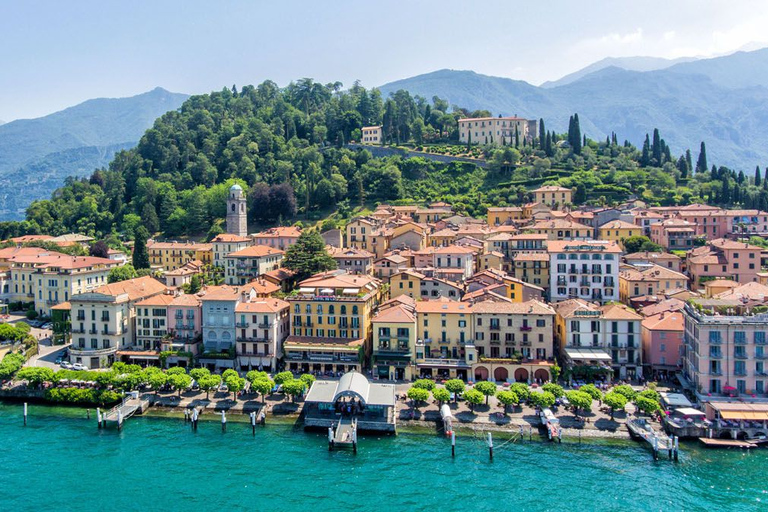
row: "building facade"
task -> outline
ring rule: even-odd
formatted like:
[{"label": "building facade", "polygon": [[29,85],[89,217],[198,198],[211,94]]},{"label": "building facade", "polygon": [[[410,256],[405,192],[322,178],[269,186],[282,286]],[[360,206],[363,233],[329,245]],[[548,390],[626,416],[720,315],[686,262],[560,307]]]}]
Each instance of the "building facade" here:
[{"label": "building facade", "polygon": [[241,237],[247,237],[248,232],[247,225],[247,210],[245,193],[240,185],[236,184],[230,187],[227,200],[227,214],[226,221],[227,233]]},{"label": "building facade", "polygon": [[551,302],[557,302],[573,298],[577,298],[605,303],[619,300],[619,257],[622,251],[616,242],[608,241],[588,240],[584,241],[549,241],[547,250],[550,258],[550,276],[549,293]]}]

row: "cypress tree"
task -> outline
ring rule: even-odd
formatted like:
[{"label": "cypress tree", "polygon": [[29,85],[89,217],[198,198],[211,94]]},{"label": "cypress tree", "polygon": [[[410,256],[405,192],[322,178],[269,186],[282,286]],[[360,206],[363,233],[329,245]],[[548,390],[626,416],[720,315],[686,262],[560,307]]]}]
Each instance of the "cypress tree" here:
[{"label": "cypress tree", "polygon": [[761,172],[759,166],[756,166],[755,172],[754,185],[758,187],[761,185]]},{"label": "cypress tree", "polygon": [[517,126],[516,125],[515,132],[515,147],[519,149],[520,143],[519,130]]},{"label": "cypress tree", "polygon": [[582,138],[582,147],[586,147],[587,145],[587,139],[585,133]]},{"label": "cypress tree", "polygon": [[574,142],[573,149],[574,154],[579,155],[581,154],[582,144],[582,140],[578,114],[576,113],[573,117],[573,127],[574,131],[573,136]]},{"label": "cypress tree", "polygon": [[743,171],[739,171],[737,178],[737,183],[741,184],[740,185],[744,183],[745,179],[746,179],[744,174]]},{"label": "cypress tree", "polygon": [[671,162],[672,158],[669,146],[666,145],[662,138],[662,144],[664,144],[664,152],[663,150],[664,155],[664,159],[665,163],[667,161]]},{"label": "cypress tree", "polygon": [[657,128],[654,128],[653,133],[653,138],[651,146],[651,156],[653,165],[657,166],[661,166],[662,162],[662,149],[659,131]]},{"label": "cypress tree", "polygon": [[132,263],[135,269],[139,269],[150,268],[150,264],[147,246],[147,239],[149,238],[149,234],[147,230],[144,226],[139,226],[135,231],[134,242],[134,246],[132,258]]},{"label": "cypress tree", "polygon": [[686,179],[688,174],[688,168],[687,163],[684,156],[681,156],[678,161],[677,164],[677,168],[680,172],[680,175],[681,179]]},{"label": "cypress tree", "polygon": [[546,144],[546,137],[545,124],[543,118],[540,118],[539,123],[539,141],[540,149],[545,150]]},{"label": "cypress tree", "polygon": [[692,158],[691,154],[690,149],[686,150],[685,158],[687,166],[689,172],[692,172],[693,170]]},{"label": "cypress tree", "polygon": [[606,142],[605,140],[606,147],[610,147],[611,143],[609,136],[606,136]]},{"label": "cypress tree", "polygon": [[700,148],[700,153],[697,161],[696,168],[696,172],[706,172],[708,168],[705,143],[702,140]]},{"label": "cypress tree", "polygon": [[641,167],[646,167],[650,165],[651,154],[650,139],[647,133],[645,140],[643,144],[640,162]]},{"label": "cypress tree", "polygon": [[545,150],[548,157],[552,157],[553,155],[552,136],[550,132],[547,132],[546,139],[546,148]]}]

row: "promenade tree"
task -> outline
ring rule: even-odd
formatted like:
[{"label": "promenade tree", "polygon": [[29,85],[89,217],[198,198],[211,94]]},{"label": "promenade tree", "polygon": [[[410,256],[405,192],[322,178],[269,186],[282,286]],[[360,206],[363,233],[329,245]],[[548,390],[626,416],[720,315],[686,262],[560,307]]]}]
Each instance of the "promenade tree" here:
[{"label": "promenade tree", "polygon": [[211,371],[206,368],[195,368],[190,370],[189,374],[194,380],[198,382],[203,378],[211,375]]},{"label": "promenade tree", "polygon": [[261,371],[252,370],[252,371],[247,372],[245,379],[252,383],[258,380],[269,379],[269,376],[267,372]]},{"label": "promenade tree", "polygon": [[450,401],[450,393],[447,389],[443,388],[434,388],[432,391],[432,395],[435,400],[441,405]]},{"label": "promenade tree", "polygon": [[591,396],[593,400],[601,401],[603,397],[603,393],[593,384],[587,384],[580,387],[579,390]]},{"label": "promenade tree", "polygon": [[225,382],[229,390],[229,391],[233,393],[233,401],[237,403],[237,394],[244,389],[245,385],[245,379],[236,374],[236,371],[234,375],[230,374],[225,380]]},{"label": "promenade tree", "polygon": [[169,375],[187,374],[186,369],[182,367],[176,366],[177,367],[172,367],[165,371]]},{"label": "promenade tree", "polygon": [[149,384],[155,392],[156,395],[160,389],[167,384],[168,380],[168,375],[164,372],[158,371],[156,372],[150,372],[147,377]]},{"label": "promenade tree", "polygon": [[502,406],[505,416],[507,413],[507,409],[509,406],[513,406],[519,403],[519,399],[517,395],[513,391],[507,390],[502,390],[497,395],[497,400]]},{"label": "promenade tree", "polygon": [[21,368],[16,374],[15,378],[21,380],[25,380],[34,387],[37,387],[44,382],[51,382],[53,379],[54,373],[52,369],[45,367],[28,367],[24,368]]},{"label": "promenade tree", "polygon": [[284,372],[277,373],[274,378],[275,383],[278,385],[282,385],[286,382],[294,379],[292,372],[288,371],[282,371]]},{"label": "promenade tree", "polygon": [[613,387],[611,391],[622,395],[627,398],[628,401],[632,401],[638,393],[629,385],[624,384]]},{"label": "promenade tree", "polygon": [[316,378],[312,375],[307,373],[300,375],[299,380],[300,380],[305,383],[307,389],[310,389],[312,385],[315,382]]},{"label": "promenade tree", "polygon": [[412,400],[413,408],[417,409],[419,404],[427,401],[431,393],[426,389],[418,387],[412,386],[407,392],[407,397]]},{"label": "promenade tree", "polygon": [[649,415],[653,414],[661,408],[658,402],[652,399],[641,395],[635,396],[635,404],[638,409],[639,410]]},{"label": "promenade tree", "polygon": [[468,389],[463,393],[463,397],[465,401],[469,404],[471,412],[474,412],[474,407],[482,403],[484,398],[483,393],[475,389]]},{"label": "promenade tree", "polygon": [[304,381],[297,379],[294,379],[283,382],[282,386],[284,393],[291,397],[292,402],[295,402],[296,397],[302,395],[306,390],[306,384]]},{"label": "promenade tree", "polygon": [[187,389],[191,384],[192,378],[185,373],[175,373],[168,376],[168,381],[173,388],[178,392],[178,396],[180,396],[182,391]]},{"label": "promenade tree", "polygon": [[221,376],[223,381],[226,383],[227,379],[231,376],[239,376],[238,372],[236,370],[232,369],[225,369]]},{"label": "promenade tree", "polygon": [[463,393],[465,389],[465,383],[460,379],[451,379],[445,382],[445,387],[449,392],[454,394],[454,401],[457,401],[459,395]]},{"label": "promenade tree", "polygon": [[488,401],[490,396],[495,396],[497,391],[497,385],[489,381],[482,381],[475,384],[474,389],[481,392],[485,397],[485,404],[488,405]]},{"label": "promenade tree", "polygon": [[208,400],[210,391],[217,389],[221,383],[221,377],[216,374],[209,374],[209,375],[202,377],[198,382],[200,389],[206,392],[206,400]]},{"label": "promenade tree", "polygon": [[531,393],[531,400],[535,405],[541,409],[550,408],[555,404],[556,398],[551,392],[547,391],[543,391],[541,392],[537,392]]},{"label": "promenade tree", "polygon": [[419,388],[424,389],[428,391],[432,391],[435,387],[435,382],[430,379],[417,379],[413,384],[413,386]]},{"label": "promenade tree", "polygon": [[566,397],[574,409],[574,414],[578,416],[579,411],[582,410],[587,411],[591,410],[592,402],[593,401],[592,396],[584,392],[576,390],[566,392]]},{"label": "promenade tree", "polygon": [[549,392],[555,396],[555,398],[559,398],[564,396],[564,389],[559,385],[551,382],[543,385],[541,390]]},{"label": "promenade tree", "polygon": [[510,390],[514,392],[518,397],[521,403],[527,402],[530,397],[530,389],[526,384],[517,382],[519,383],[514,383],[510,386]]},{"label": "promenade tree", "polygon": [[251,385],[251,389],[261,395],[262,403],[264,403],[267,395],[269,394],[274,387],[274,381],[268,378],[263,378],[252,381]]},{"label": "promenade tree", "polygon": [[655,401],[658,402],[660,401],[660,396],[658,392],[652,389],[647,389],[638,393],[638,396],[641,396]]},{"label": "promenade tree", "polygon": [[606,393],[603,398],[603,403],[608,406],[611,410],[611,419],[615,418],[614,417],[615,411],[619,410],[623,410],[628,402],[627,398],[623,395],[619,393],[611,391],[613,392]]}]

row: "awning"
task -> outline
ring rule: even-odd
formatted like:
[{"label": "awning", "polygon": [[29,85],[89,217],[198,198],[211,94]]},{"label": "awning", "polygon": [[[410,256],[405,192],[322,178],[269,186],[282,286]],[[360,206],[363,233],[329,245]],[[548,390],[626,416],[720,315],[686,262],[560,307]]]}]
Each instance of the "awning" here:
[{"label": "awning", "polygon": [[580,348],[565,348],[566,355],[572,360],[586,360],[605,361],[610,362],[612,359],[608,353],[600,349]]},{"label": "awning", "polygon": [[314,293],[315,289],[316,288],[299,288],[299,292],[302,293]]},{"label": "awning", "polygon": [[359,293],[360,288],[345,288],[347,289],[343,289],[342,292],[344,294],[355,294]]},{"label": "awning", "polygon": [[768,412],[740,411],[720,411],[720,414],[723,419],[730,420],[757,420],[759,421],[768,420]]},{"label": "awning", "polygon": [[705,416],[704,412],[688,407],[682,407],[675,410],[675,414],[679,414],[685,416]]}]

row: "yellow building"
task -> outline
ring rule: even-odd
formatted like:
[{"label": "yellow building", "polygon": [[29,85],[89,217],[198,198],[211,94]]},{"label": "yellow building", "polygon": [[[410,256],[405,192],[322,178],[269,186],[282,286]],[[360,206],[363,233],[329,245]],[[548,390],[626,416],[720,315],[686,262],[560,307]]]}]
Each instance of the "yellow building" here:
[{"label": "yellow building", "polygon": [[392,298],[402,295],[406,295],[417,300],[421,298],[421,284],[425,276],[413,270],[405,270],[390,276],[390,294]]},{"label": "yellow building", "polygon": [[235,234],[223,233],[216,236],[211,242],[213,253],[213,265],[220,267],[224,267],[225,262],[224,261],[225,256],[229,254],[245,248],[252,244],[251,238],[243,237]]},{"label": "yellow building", "polygon": [[527,229],[536,234],[546,234],[549,240],[572,240],[593,238],[593,229],[589,226],[565,219],[553,219],[540,221],[527,228]]},{"label": "yellow building", "polygon": [[519,207],[490,207],[487,211],[487,224],[491,226],[510,225],[525,220],[523,213],[523,208]]},{"label": "yellow building", "polygon": [[460,378],[468,381],[472,364],[476,362],[476,353],[473,341],[472,326],[471,304],[442,298],[436,300],[416,302],[417,324],[417,333],[415,361],[418,376],[437,378]]},{"label": "yellow building", "polygon": [[367,275],[352,275],[336,271],[319,274],[301,282],[297,293],[286,298],[290,304],[291,335],[284,342],[285,361],[288,369],[295,371],[335,372],[361,371],[363,363],[371,352],[372,336],[372,315],[382,298],[382,288],[379,280]]},{"label": "yellow building", "polygon": [[549,286],[549,255],[545,253],[533,253],[520,253],[515,256],[512,269],[512,276],[524,282],[547,289]]},{"label": "yellow building", "polygon": [[599,234],[598,239],[618,242],[623,248],[623,240],[633,236],[638,236],[643,234],[642,228],[638,225],[619,220],[614,220],[600,226],[598,230]]},{"label": "yellow building", "polygon": [[415,373],[412,363],[415,358],[416,350],[416,324],[415,301],[407,296],[401,295],[382,304],[373,320],[373,335],[372,368],[374,376],[387,380],[413,380]]},{"label": "yellow building", "polygon": [[658,265],[631,266],[627,265],[620,268],[619,277],[619,286],[620,302],[631,306],[630,299],[645,296],[665,296],[688,290],[688,279],[686,275]]},{"label": "yellow building", "polygon": [[377,225],[370,219],[360,217],[349,222],[346,227],[346,246],[357,249],[362,249],[371,252],[370,238]]},{"label": "yellow building", "polygon": [[537,121],[516,117],[485,117],[483,118],[466,118],[458,120],[459,140],[461,144],[472,144],[506,146],[514,144],[518,141],[531,141],[537,136]]},{"label": "yellow building", "polygon": [[207,243],[181,242],[174,241],[168,242],[160,242],[152,240],[147,242],[147,247],[150,263],[153,268],[160,268],[166,271],[174,270],[182,266],[191,261],[197,260],[201,261],[204,265],[211,265],[213,261],[213,244]]},{"label": "yellow building", "polygon": [[572,204],[572,197],[573,191],[570,189],[558,186],[543,186],[533,191],[534,202],[543,204],[551,207],[555,207],[562,209],[564,205]]},{"label": "yellow building", "polygon": [[365,144],[383,144],[383,134],[382,125],[374,126],[363,127],[361,130],[361,142]]}]

